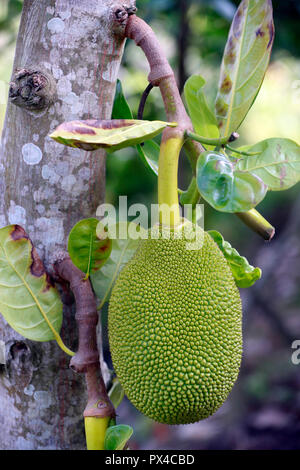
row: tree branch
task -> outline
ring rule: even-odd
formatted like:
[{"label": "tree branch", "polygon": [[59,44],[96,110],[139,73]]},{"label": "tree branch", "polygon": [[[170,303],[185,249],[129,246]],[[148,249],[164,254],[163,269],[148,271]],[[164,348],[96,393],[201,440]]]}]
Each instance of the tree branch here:
[{"label": "tree branch", "polygon": [[55,269],[60,278],[64,279],[70,283],[70,288],[74,294],[76,305],[76,320],[78,325],[79,341],[78,351],[72,359],[69,366],[76,372],[85,374],[88,396],[88,402],[84,412],[84,417],[115,417],[115,410],[108,396],[102,374],[99,359],[99,354],[97,344],[96,328],[98,321],[98,317],[96,299],[89,280],[84,280],[84,273],[76,268],[67,254],[56,261],[55,265]]}]

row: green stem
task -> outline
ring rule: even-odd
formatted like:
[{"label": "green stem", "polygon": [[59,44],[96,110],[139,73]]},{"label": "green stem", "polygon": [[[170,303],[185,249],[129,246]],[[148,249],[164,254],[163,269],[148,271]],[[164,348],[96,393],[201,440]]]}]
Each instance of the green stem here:
[{"label": "green stem", "polygon": [[264,238],[265,240],[270,241],[273,237],[275,233],[275,229],[257,210],[253,209],[249,211],[242,213],[236,213],[237,216],[249,227]]},{"label": "green stem", "polygon": [[64,352],[70,356],[75,356],[75,353],[68,348],[63,342],[60,336],[58,335],[56,335],[55,339],[58,345]]},{"label": "green stem", "polygon": [[183,138],[179,136],[172,136],[162,141],[160,150],[158,178],[158,198],[160,223],[172,227],[180,224],[180,213],[178,199],[178,187],[177,183],[178,175],[178,162],[179,156],[183,143]]},{"label": "green stem", "polygon": [[193,177],[189,186],[187,190],[181,193],[180,202],[183,205],[190,204],[194,206],[199,202],[200,196],[199,191],[197,185],[196,179],[197,178]]},{"label": "green stem", "polygon": [[216,139],[212,139],[206,138],[190,131],[186,131],[185,134],[186,137],[190,139],[194,140],[203,144],[210,145],[220,146],[221,145],[225,145],[228,141],[230,137],[230,136],[222,138]]},{"label": "green stem", "polygon": [[232,152],[236,153],[240,155],[247,156],[253,156],[258,155],[262,152],[251,152],[241,151],[227,144],[225,144],[225,148],[231,151]]},{"label": "green stem", "polygon": [[109,426],[110,418],[108,417],[89,417],[84,417],[85,425],[85,430],[86,438],[87,450],[104,450],[104,444],[106,432]]},{"label": "green stem", "polygon": [[201,199],[197,185],[196,179],[197,178],[193,177],[190,184],[188,188],[185,192],[183,192],[180,198],[180,202],[181,204],[184,208],[184,214],[186,218],[190,220],[195,224],[197,223],[196,217],[197,213],[197,205],[200,201]]}]

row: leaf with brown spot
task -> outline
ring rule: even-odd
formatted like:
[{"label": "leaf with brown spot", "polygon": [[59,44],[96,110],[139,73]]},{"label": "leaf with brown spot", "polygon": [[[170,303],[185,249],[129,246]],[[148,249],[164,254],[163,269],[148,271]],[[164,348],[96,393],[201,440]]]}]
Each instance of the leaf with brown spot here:
[{"label": "leaf with brown spot", "polygon": [[219,88],[216,100],[216,111],[221,137],[229,136],[238,129],[252,105],[261,86],[269,62],[274,36],[274,29],[272,4],[270,0],[243,0],[240,4],[232,23],[224,52],[220,76]]},{"label": "leaf with brown spot", "polygon": [[96,218],[82,219],[74,226],[69,235],[68,246],[68,250],[72,261],[81,271],[85,273],[87,278],[98,270],[105,264],[109,257],[112,249],[112,242],[104,230],[104,228]]},{"label": "leaf with brown spot", "polygon": [[276,191],[288,189],[300,181],[300,146],[295,142],[289,139],[279,138],[270,138],[262,141],[252,146],[242,147],[252,153],[260,152],[258,155],[246,156],[239,158],[236,168],[240,170],[245,170],[261,178],[270,190]]},{"label": "leaf with brown spot", "polygon": [[17,225],[11,225],[0,229],[0,312],[12,328],[24,337],[31,340],[43,342],[52,340],[56,340],[61,348],[69,354],[74,354],[63,344],[59,334],[61,327],[63,306],[57,289],[51,285],[43,264],[24,229]]},{"label": "leaf with brown spot", "polygon": [[153,138],[162,132],[168,126],[176,127],[177,123],[169,123],[161,121],[151,121],[128,119],[118,119],[114,120],[91,120],[66,122],[60,125],[50,136],[53,139],[58,142],[71,147],[83,149],[89,151],[104,148],[106,151],[111,152],[127,147],[136,145]]}]

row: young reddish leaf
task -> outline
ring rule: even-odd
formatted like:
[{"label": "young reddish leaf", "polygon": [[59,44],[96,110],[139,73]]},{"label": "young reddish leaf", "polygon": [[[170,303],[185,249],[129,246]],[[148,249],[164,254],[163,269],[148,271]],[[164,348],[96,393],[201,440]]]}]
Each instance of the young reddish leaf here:
[{"label": "young reddish leaf", "polygon": [[79,148],[90,151],[100,148],[105,148],[108,152],[112,152],[130,146],[134,146],[152,138],[159,134],[168,126],[176,127],[177,123],[169,123],[161,121],[150,121],[138,120],[121,119],[117,120],[98,120],[76,121],[66,122],[61,125],[49,136],[58,142],[68,146]]},{"label": "young reddish leaf", "polygon": [[243,0],[240,4],[232,23],[224,53],[221,69],[219,88],[215,105],[221,137],[230,136],[232,132],[236,131],[247,114],[255,99],[260,88],[269,62],[274,35],[273,13],[271,0]]},{"label": "young reddish leaf", "polygon": [[112,248],[112,242],[108,236],[104,233],[105,237],[101,237],[101,232],[100,228],[102,227],[98,219],[94,218],[90,218],[88,219],[84,219],[80,221],[74,226],[69,235],[68,246],[68,251],[72,261],[80,270],[86,274],[86,277],[100,269],[107,261],[110,255]]},{"label": "young reddish leaf", "polygon": [[235,171],[234,164],[227,159],[223,154],[211,151],[206,151],[200,155],[197,164],[197,183],[199,191],[203,198],[213,207],[217,210],[224,212],[244,212],[248,211],[257,205],[264,197],[267,191],[267,187],[260,178],[245,171]]}]

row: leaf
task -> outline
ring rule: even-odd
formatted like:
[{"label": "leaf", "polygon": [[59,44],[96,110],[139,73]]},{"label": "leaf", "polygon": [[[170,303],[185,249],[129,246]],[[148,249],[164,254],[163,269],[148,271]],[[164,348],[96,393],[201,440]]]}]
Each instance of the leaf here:
[{"label": "leaf", "polygon": [[112,426],[107,429],[105,437],[104,446],[104,450],[123,450],[133,433],[133,430],[131,426],[121,424],[121,425]]},{"label": "leaf", "polygon": [[109,397],[115,409],[119,408],[118,407],[121,403],[125,395],[124,391],[118,379],[115,377],[113,381],[113,384],[109,392]]},{"label": "leaf", "polygon": [[[150,169],[154,174],[158,175],[158,163],[160,150],[160,146],[153,140],[147,140],[142,147],[140,144],[136,146],[138,152],[142,160],[146,167]],[[117,82],[116,91],[113,109],[112,117],[115,119],[132,119],[133,115],[124,95],[121,82],[119,79]]]},{"label": "leaf", "polygon": [[292,140],[280,138],[271,138],[258,143],[253,146],[246,148],[251,152],[262,152],[258,155],[252,156],[243,156],[238,162],[236,167],[240,170],[246,170],[261,178],[270,190],[276,191],[288,189],[300,181],[300,146]]},{"label": "leaf", "polygon": [[219,232],[212,230],[214,231],[208,231],[208,233],[213,239],[219,247],[226,259],[230,267],[237,286],[243,288],[251,287],[255,282],[261,278],[262,273],[260,268],[251,266],[245,257],[240,256],[236,249],[232,248],[229,242],[225,241],[221,234]]},{"label": "leaf", "polygon": [[156,175],[158,175],[158,167],[160,150],[160,146],[153,140],[150,140],[145,142],[143,146],[138,145],[137,148],[138,152],[140,155],[145,165],[146,166]]},{"label": "leaf", "polygon": [[[209,108],[204,94],[202,89],[206,82],[200,75],[192,75],[187,81],[184,88],[185,97],[191,119],[196,133],[203,137],[215,139],[218,139],[220,135],[217,120],[214,114]],[[214,146],[206,146],[207,149],[214,148]]]},{"label": "leaf", "polygon": [[12,328],[24,337],[34,341],[42,342],[56,340],[62,346],[59,334],[61,327],[63,306],[58,291],[52,284],[43,264],[24,229],[17,225],[11,225],[0,229],[0,312]]},{"label": "leaf", "polygon": [[[128,237],[128,233],[129,223],[127,222],[121,222],[115,225],[115,229],[119,235],[121,231],[125,232],[126,239],[112,239],[112,248],[111,255],[109,259],[102,269],[91,275],[91,281],[95,292],[98,298],[101,299],[101,305],[99,310],[108,299],[110,292],[118,275],[121,270],[134,254],[140,241]],[[114,226],[109,228],[113,230]]]},{"label": "leaf", "polygon": [[65,145],[90,151],[102,148],[109,152],[113,152],[126,147],[136,145],[152,138],[159,134],[168,126],[176,127],[177,124],[160,121],[128,120],[120,119],[118,120],[96,120],[76,121],[66,122],[60,125],[50,136],[54,140]]},{"label": "leaf", "polygon": [[256,206],[264,197],[267,191],[267,187],[260,178],[245,171],[235,171],[233,163],[228,160],[223,154],[211,151],[206,151],[200,155],[197,164],[197,184],[201,195],[209,204],[217,210],[224,212],[245,212]]},{"label": "leaf", "polygon": [[87,219],[84,219],[78,222],[72,229],[69,235],[68,246],[68,251],[71,259],[75,266],[85,273],[87,278],[91,274],[89,273],[98,271],[107,261],[110,255],[112,247],[112,242],[106,234],[101,239],[101,227],[103,229],[98,219],[94,218]]},{"label": "leaf", "polygon": [[273,12],[271,0],[243,0],[240,4],[232,23],[224,52],[221,70],[219,86],[215,107],[220,131],[222,137],[230,136],[232,132],[236,131],[246,116],[254,101],[260,88],[269,62],[274,36]]},{"label": "leaf", "polygon": [[133,117],[131,110],[128,104],[124,95],[121,81],[118,79],[117,81],[114,101],[112,113],[112,119],[132,119]]}]

